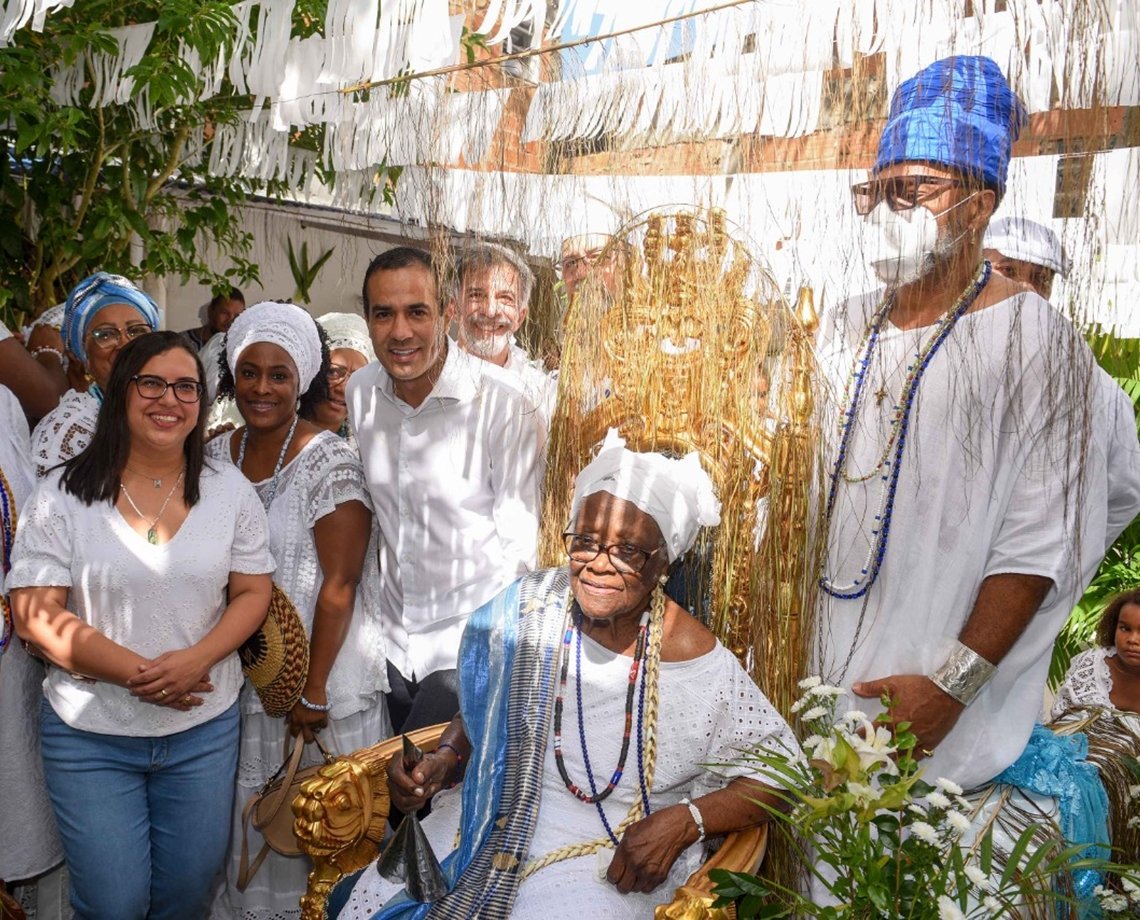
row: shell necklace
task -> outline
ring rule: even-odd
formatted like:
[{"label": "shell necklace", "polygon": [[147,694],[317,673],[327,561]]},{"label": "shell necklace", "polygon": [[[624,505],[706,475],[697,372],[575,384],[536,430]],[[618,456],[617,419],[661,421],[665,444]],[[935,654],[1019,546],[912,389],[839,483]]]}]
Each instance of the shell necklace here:
[{"label": "shell necklace", "polygon": [[[157,524],[163,515],[171,500],[173,495],[184,478],[185,468],[178,475],[174,484],[162,504],[158,513],[150,523],[146,535],[147,541],[153,545],[158,545]],[[139,508],[128,491],[125,483],[121,481],[120,487],[127,501],[138,517],[144,521],[146,517]]]},{"label": "shell necklace", "polygon": [[[286,437],[279,453],[268,489],[261,500],[267,512],[278,491],[280,472],[284,464],[285,457],[292,442],[299,418],[295,415]],[[249,433],[248,424],[243,432],[239,447],[239,453],[237,463],[238,469],[244,473],[244,461]]]}]

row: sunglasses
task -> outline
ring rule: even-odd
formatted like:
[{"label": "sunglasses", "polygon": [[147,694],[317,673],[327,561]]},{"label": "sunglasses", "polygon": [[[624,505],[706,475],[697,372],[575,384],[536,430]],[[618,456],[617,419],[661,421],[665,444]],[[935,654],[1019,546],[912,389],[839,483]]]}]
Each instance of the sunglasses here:
[{"label": "sunglasses", "polygon": [[936,197],[949,188],[965,185],[961,179],[924,175],[907,175],[884,179],[875,179],[852,186],[854,205],[858,216],[867,216],[880,202],[885,201],[891,211],[896,212],[910,210],[923,202]]}]

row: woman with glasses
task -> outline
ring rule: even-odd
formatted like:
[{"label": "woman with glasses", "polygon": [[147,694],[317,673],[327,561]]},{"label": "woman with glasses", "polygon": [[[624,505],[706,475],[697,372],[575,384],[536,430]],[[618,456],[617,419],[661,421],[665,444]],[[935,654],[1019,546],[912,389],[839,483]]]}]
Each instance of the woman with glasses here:
[{"label": "woman with glasses", "polygon": [[[763,822],[768,814],[755,800],[776,804],[772,790],[746,777],[747,767],[730,765],[744,750],[765,746],[789,755],[797,749],[792,732],[727,649],[663,592],[667,571],[693,544],[701,526],[719,524],[719,503],[695,453],[681,460],[630,451],[612,430],[598,456],[576,479],[569,531],[565,534],[569,566],[526,576],[471,616],[459,656],[461,712],[444,732],[440,745],[409,772],[397,756],[388,767],[393,805],[412,813],[439,792],[422,827],[443,864],[449,895],[435,906],[448,916],[536,918],[649,917],[702,862],[702,840]],[[365,871],[353,889],[341,918],[410,917],[421,906],[375,872]]]},{"label": "woman with glasses", "polygon": [[32,438],[33,459],[38,477],[42,477],[50,470],[80,453],[91,441],[104,392],[116,357],[125,344],[158,328],[158,309],[151,298],[124,277],[100,272],[81,281],[70,293],[66,302],[61,332],[69,361],[69,379],[76,381],[76,386],[66,392],[55,409],[43,418],[35,428]]},{"label": "woman with glasses", "polygon": [[198,920],[205,914],[211,884],[224,862],[239,729],[237,700],[243,677],[235,649],[259,627],[269,606],[272,566],[264,511],[249,483],[229,467],[204,463],[201,366],[190,344],[176,332],[142,336],[124,348],[101,388],[105,404],[87,448],[39,482],[19,521],[8,580],[16,632],[50,664],[40,712],[41,746],[46,781],[70,874],[72,906],[77,917]]},{"label": "woman with glasses", "polygon": [[328,397],[314,406],[306,418],[319,426],[351,442],[353,438],[348,424],[345,391],[349,376],[376,358],[366,323],[361,315],[342,313],[327,313],[317,318],[327,337],[330,359],[328,374]]},{"label": "woman with glasses", "polygon": [[[287,743],[300,734],[308,742],[320,731],[327,748],[346,753],[375,742],[391,733],[383,694],[387,689],[385,640],[380,626],[379,575],[371,502],[357,452],[340,438],[305,419],[328,395],[329,356],[318,326],[310,315],[293,304],[267,302],[248,307],[228,330],[220,393],[234,396],[245,425],[213,439],[206,450],[220,463],[234,465],[252,482],[268,514],[271,548],[278,565],[276,583],[294,603],[310,637],[310,665],[301,698],[284,719],[267,716],[251,686],[243,693],[241,751],[233,816],[233,845],[226,888],[215,902],[213,916],[256,919],[297,917],[310,866],[306,860],[270,853],[243,891],[239,887],[243,806],[279,768]],[[249,853],[261,850],[263,840],[252,827],[248,833]],[[319,761],[319,751],[310,747],[303,764]]]}]

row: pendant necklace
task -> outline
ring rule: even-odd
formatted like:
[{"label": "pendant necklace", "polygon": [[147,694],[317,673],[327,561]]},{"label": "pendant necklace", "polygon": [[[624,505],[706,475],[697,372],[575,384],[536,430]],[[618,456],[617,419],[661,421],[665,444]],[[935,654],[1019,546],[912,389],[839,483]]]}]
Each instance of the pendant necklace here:
[{"label": "pendant necklace", "polygon": [[[275,497],[278,490],[280,472],[284,464],[284,460],[293,439],[299,418],[295,415],[283,444],[276,462],[269,486],[262,500],[263,505],[267,512]],[[243,472],[245,454],[249,433],[248,424],[243,432],[239,447],[239,453],[237,463],[238,470]]]},{"label": "pendant necklace", "polygon": [[[158,513],[151,522],[146,533],[146,539],[153,545],[158,545],[157,525],[178,487],[182,482],[185,470],[183,469],[179,474],[174,484],[165,499]],[[129,504],[139,518],[145,521],[146,517],[141,511],[131,496],[124,482],[120,481],[120,487]]]},{"label": "pendant necklace", "polygon": [[127,470],[142,478],[151,480],[155,489],[161,488],[164,478],[169,475],[170,472],[165,473],[160,477],[156,477],[136,471],[128,465],[125,466]]}]

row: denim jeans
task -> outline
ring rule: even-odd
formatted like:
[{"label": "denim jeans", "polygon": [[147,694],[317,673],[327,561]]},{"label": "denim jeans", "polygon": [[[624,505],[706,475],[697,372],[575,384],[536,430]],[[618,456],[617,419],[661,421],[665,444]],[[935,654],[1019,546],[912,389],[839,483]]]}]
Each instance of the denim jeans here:
[{"label": "denim jeans", "polygon": [[70,897],[76,920],[200,920],[207,915],[207,903],[216,874],[222,869],[228,842],[238,754],[239,715],[236,703],[222,715],[186,731],[162,737],[127,737],[86,732],[67,726],[44,699],[41,709],[41,741],[47,787],[55,813],[71,879]]}]

